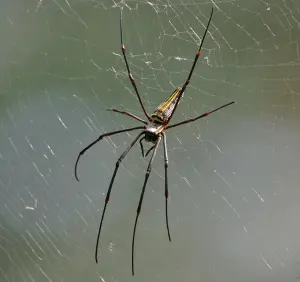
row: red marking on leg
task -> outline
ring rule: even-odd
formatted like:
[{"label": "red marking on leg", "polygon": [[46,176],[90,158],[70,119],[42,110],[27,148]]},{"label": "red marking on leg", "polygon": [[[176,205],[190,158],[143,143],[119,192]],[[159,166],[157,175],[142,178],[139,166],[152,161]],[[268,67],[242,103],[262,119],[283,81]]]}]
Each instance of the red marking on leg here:
[{"label": "red marking on leg", "polygon": [[135,85],[135,81],[131,74],[130,75],[130,79],[131,83]]},{"label": "red marking on leg", "polygon": [[200,54],[200,50],[198,50],[196,54],[196,56],[199,56]]},{"label": "red marking on leg", "polygon": [[205,114],[204,112],[204,116],[206,116],[210,114],[210,112],[206,112]]},{"label": "red marking on leg", "polygon": [[122,51],[125,52],[126,50],[124,44],[121,46]]}]

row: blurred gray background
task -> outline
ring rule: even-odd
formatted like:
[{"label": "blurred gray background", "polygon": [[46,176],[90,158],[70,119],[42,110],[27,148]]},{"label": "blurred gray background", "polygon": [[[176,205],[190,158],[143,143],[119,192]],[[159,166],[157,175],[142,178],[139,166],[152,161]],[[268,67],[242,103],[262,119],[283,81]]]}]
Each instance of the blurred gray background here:
[{"label": "blurred gray background", "polygon": [[[251,282],[256,281],[291,282],[300,280],[300,192],[299,187],[300,143],[300,75],[299,60],[300,2],[295,0],[185,1],[149,1],[67,0],[4,0],[0,5],[0,216],[0,281],[128,281]],[[170,196],[169,213],[172,242],[168,242],[165,228],[163,150],[159,149],[146,192],[136,236],[136,277],[131,277],[131,239],[136,210],[148,161],[142,157],[138,145],[132,149],[118,173],[106,214],[101,239],[98,266],[94,260],[95,242],[105,196],[116,160],[137,133],[123,134],[104,140],[89,151],[81,160],[79,167],[80,184],[74,180],[73,168],[78,152],[102,133],[138,125],[133,119],[104,111],[111,107],[126,109],[139,116],[143,114],[127,76],[120,48],[119,19],[120,7],[124,7],[124,38],[132,71],[146,108],[150,112],[185,81],[206,25],[212,5],[216,10],[199,61],[189,87],[174,117],[174,122],[195,116],[233,100],[236,104],[197,122],[170,130],[167,135],[170,164],[169,173]]]}]

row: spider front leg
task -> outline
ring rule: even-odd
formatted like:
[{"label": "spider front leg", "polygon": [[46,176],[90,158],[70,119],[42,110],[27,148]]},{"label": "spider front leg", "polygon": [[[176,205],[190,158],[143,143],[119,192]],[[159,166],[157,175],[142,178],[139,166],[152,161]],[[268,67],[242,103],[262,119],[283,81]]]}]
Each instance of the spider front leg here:
[{"label": "spider front leg", "polygon": [[100,223],[97,237],[95,253],[95,259],[97,264],[98,262],[98,248],[101,231],[104,217],[107,205],[108,204],[112,188],[117,172],[121,163],[126,156],[130,150],[138,140],[144,132],[142,132],[138,134],[138,135],[131,143],[128,147],[119,158],[117,162],[116,161],[115,169],[112,176],[109,187],[107,191],[106,196],[104,207],[103,209]]},{"label": "spider front leg", "polygon": [[168,235],[169,240],[171,243],[171,238],[169,229],[168,214],[168,195],[169,197],[168,188],[168,158],[167,149],[166,134],[164,133],[162,134],[163,138],[164,158],[165,177],[165,210],[166,220],[166,224]]},{"label": "spider front leg", "polygon": [[138,205],[136,217],[135,221],[133,234],[132,241],[132,275],[134,275],[134,255],[135,237],[137,224],[141,209],[144,195],[146,186],[152,169],[152,163],[156,154],[161,138],[161,136],[159,136],[156,142],[155,147],[148,165],[147,171],[145,177],[144,183],[140,197],[139,203]]}]

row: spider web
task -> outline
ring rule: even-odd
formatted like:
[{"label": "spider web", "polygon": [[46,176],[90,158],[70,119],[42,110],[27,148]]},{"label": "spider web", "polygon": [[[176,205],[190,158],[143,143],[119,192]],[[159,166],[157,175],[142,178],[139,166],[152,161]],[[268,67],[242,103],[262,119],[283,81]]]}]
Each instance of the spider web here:
[{"label": "spider web", "polygon": [[106,214],[100,241],[99,264],[94,263],[95,240],[106,193],[115,162],[137,133],[131,132],[108,138],[85,154],[79,165],[80,184],[73,177],[74,162],[80,150],[104,132],[136,126],[137,122],[127,117],[104,111],[111,106],[144,117],[128,78],[120,47],[119,22],[120,7],[124,7],[123,14],[124,41],[131,69],[148,113],[171,94],[176,87],[181,87],[187,77],[213,6],[215,11],[199,60],[185,95],[174,116],[173,122],[193,117],[231,101],[235,104],[197,122],[170,130],[167,135],[169,159],[169,213],[172,243],[168,242],[165,228],[163,150],[159,149],[146,192],[137,231],[135,256],[137,281],[297,281],[299,277],[299,156],[299,94],[300,90],[299,51],[300,3],[292,0],[253,1],[105,1],[37,0],[33,1],[2,1],[0,10],[1,62],[0,96],[1,100],[0,139],[0,281],[131,281],[131,241],[134,219],[148,161],[142,157],[138,146],[132,149],[118,173]]}]

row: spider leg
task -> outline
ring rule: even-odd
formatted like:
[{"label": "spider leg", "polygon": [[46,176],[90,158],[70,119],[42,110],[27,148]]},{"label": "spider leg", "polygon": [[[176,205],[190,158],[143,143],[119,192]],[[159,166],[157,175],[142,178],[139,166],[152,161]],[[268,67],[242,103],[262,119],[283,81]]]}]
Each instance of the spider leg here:
[{"label": "spider leg", "polygon": [[211,12],[211,13],[202,39],[198,50],[195,56],[193,64],[187,79],[182,87],[182,88],[178,96],[178,98],[171,114],[167,122],[168,124],[171,119],[173,115],[174,114],[180,100],[185,90],[190,82],[190,80],[197,62],[200,55],[200,52],[206,36],[210,23],[212,18],[213,12],[213,6]]},{"label": "spider leg", "polygon": [[147,157],[150,152],[154,149],[156,145],[152,145],[154,146],[150,147],[150,149],[146,152],[145,157]]},{"label": "spider leg", "polygon": [[192,122],[199,119],[207,116],[217,111],[234,103],[236,102],[233,101],[213,110],[205,113],[201,115],[194,118],[188,119],[178,123],[168,126],[167,126],[166,130],[167,129],[173,128],[175,127]]},{"label": "spider leg", "polygon": [[79,152],[75,165],[74,172],[76,180],[79,181],[79,179],[77,175],[77,168],[80,157],[89,149],[94,145],[104,138],[105,137],[117,134],[134,130],[140,129],[144,129],[144,126],[140,126],[138,127],[128,128],[126,129],[110,132],[105,133],[101,135],[94,141],[87,146],[81,151]]},{"label": "spider leg", "polygon": [[116,161],[115,169],[112,176],[108,190],[106,194],[105,204],[104,207],[102,214],[100,223],[97,237],[95,253],[95,258],[97,264],[98,262],[98,248],[101,230],[104,217],[107,205],[109,201],[110,195],[114,181],[114,180],[120,164],[126,156],[127,154],[134,145],[138,140],[143,133],[144,132],[142,132],[138,134],[138,135],[131,143],[128,147],[119,158],[117,162]]},{"label": "spider leg", "polygon": [[127,59],[126,55],[126,51],[125,46],[123,43],[123,34],[122,19],[123,7],[121,8],[120,17],[120,28],[121,46],[122,52],[126,66],[128,75],[131,83],[135,91],[141,107],[145,115],[150,122],[151,120],[151,119],[149,115],[146,111],[143,104],[139,93],[137,88],[136,83],[131,73]]},{"label": "spider leg", "polygon": [[145,138],[146,137],[144,137],[139,140],[141,141],[139,141],[142,154],[143,158],[145,156],[144,153],[144,148],[142,142]]},{"label": "spider leg", "polygon": [[126,115],[145,124],[147,124],[147,122],[140,118],[128,112],[119,110],[114,108],[110,108],[108,109],[107,110],[107,111],[111,111],[122,114]]},{"label": "spider leg", "polygon": [[137,212],[134,227],[133,235],[132,240],[132,275],[134,275],[134,248],[136,229],[137,223],[140,213],[142,205],[144,195],[146,186],[151,172],[152,167],[152,163],[156,154],[161,138],[161,136],[159,136],[156,142],[154,151],[153,152],[150,160],[148,166],[141,194],[137,210]]},{"label": "spider leg", "polygon": [[169,229],[168,214],[168,194],[168,173],[167,175],[168,169],[168,159],[167,148],[166,135],[167,134],[163,133],[163,139],[164,157],[165,177],[165,208],[166,220],[166,224],[168,235],[169,240],[171,243],[171,238]]}]

